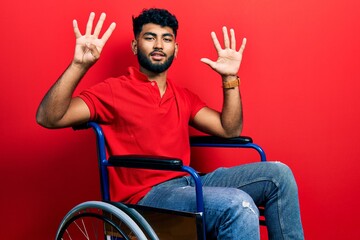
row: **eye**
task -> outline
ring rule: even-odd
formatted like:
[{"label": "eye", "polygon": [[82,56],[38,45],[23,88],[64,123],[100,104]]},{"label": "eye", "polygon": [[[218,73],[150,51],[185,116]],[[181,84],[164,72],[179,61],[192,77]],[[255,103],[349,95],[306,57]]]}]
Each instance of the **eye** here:
[{"label": "eye", "polygon": [[154,40],[154,37],[148,36],[150,37],[145,37],[144,39],[148,41],[150,41]]},{"label": "eye", "polygon": [[172,42],[172,38],[164,38],[164,41],[167,42]]}]

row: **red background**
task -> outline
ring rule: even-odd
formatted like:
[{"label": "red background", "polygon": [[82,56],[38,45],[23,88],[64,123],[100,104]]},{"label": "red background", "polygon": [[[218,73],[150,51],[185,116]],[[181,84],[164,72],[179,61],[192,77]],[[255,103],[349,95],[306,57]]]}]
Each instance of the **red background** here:
[{"label": "red background", "polygon": [[[355,239],[360,236],[358,203],[360,186],[359,140],[360,100],[358,96],[360,75],[360,2],[356,0],[311,0],[295,1],[291,0],[167,1],[134,0],[40,1],[15,0],[0,2],[1,34],[0,69],[1,93],[0,97],[1,121],[0,127],[1,141],[0,206],[1,210],[0,239],[52,239],[60,220],[69,209],[81,201],[99,199],[98,181],[93,134],[89,131],[75,132],[70,129],[52,131],[42,128],[35,123],[35,112],[43,95],[71,61],[74,45],[72,19],[76,17],[82,30],[90,11],[107,12],[109,21],[117,22],[117,28],[107,45],[101,59],[80,84],[79,90],[91,85],[107,77],[122,74],[128,65],[136,62],[130,50],[131,33],[131,16],[146,7],[164,7],[176,14],[180,22],[179,36],[180,52],[169,75],[179,83],[198,93],[210,106],[219,109],[221,105],[221,91],[219,77],[200,61],[201,57],[215,58],[216,54],[211,42],[210,33],[213,29],[220,34],[222,25],[235,28],[239,42],[244,35],[248,40],[243,63],[240,71],[245,121],[244,135],[250,135],[265,148],[269,159],[282,161],[291,167],[298,181],[303,222],[306,239]],[[218,150],[194,154],[222,157],[223,153]],[[207,168],[215,166],[208,163]]]}]

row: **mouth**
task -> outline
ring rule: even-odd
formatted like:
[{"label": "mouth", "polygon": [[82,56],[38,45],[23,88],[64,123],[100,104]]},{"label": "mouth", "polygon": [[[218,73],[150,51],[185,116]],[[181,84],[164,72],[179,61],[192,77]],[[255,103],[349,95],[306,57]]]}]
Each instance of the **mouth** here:
[{"label": "mouth", "polygon": [[153,60],[158,61],[159,61],[166,57],[166,54],[162,52],[158,51],[155,51],[151,53],[150,56],[151,56]]}]

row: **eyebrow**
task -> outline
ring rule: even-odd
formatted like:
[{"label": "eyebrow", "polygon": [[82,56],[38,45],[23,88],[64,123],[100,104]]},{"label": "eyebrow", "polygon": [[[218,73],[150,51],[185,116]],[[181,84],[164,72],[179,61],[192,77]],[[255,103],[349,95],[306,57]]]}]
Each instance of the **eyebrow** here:
[{"label": "eyebrow", "polygon": [[[144,36],[149,35],[154,37],[158,37],[156,36],[158,35],[152,32],[146,32],[142,35]],[[166,33],[162,34],[162,37],[169,37],[167,36],[172,37],[174,38],[174,35],[170,33]]]}]

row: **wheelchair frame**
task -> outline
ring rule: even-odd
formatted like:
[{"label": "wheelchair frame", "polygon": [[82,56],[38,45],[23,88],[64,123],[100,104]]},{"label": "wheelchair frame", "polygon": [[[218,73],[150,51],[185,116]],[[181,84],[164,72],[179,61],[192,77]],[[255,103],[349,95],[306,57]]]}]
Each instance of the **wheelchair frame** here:
[{"label": "wheelchair frame", "polygon": [[[107,160],[106,155],[105,137],[100,125],[95,122],[89,122],[81,126],[73,128],[74,130],[92,128],[96,134],[97,156],[98,158],[101,194],[103,202],[91,201],[80,204],[73,208],[63,219],[58,230],[56,239],[63,239],[59,236],[65,232],[64,228],[71,223],[72,219],[80,218],[80,212],[84,211],[90,208],[98,208],[110,214],[114,213],[115,217],[129,225],[141,225],[140,230],[136,226],[131,230],[138,233],[138,239],[158,239],[155,232],[147,222],[137,211],[133,209],[134,205],[129,207],[121,203],[110,202],[108,167],[117,167],[138,168],[160,170],[167,170],[187,172],[191,175],[195,183],[197,218],[200,218],[201,224],[197,224],[198,239],[206,239],[203,197],[201,180],[199,174],[192,168],[188,166],[184,166],[180,159],[161,157],[154,157],[133,155],[111,156]],[[211,136],[195,136],[190,138],[190,145],[193,147],[209,147],[232,148],[249,148],[254,149],[258,152],[261,161],[266,161],[266,156],[264,150],[258,145],[254,143],[251,138],[242,136],[228,139]],[[114,225],[116,224],[105,217],[104,220]],[[260,224],[265,226],[265,220],[260,219]],[[115,238],[117,239],[128,239],[126,238]],[[142,231],[146,232],[145,236]]]}]

